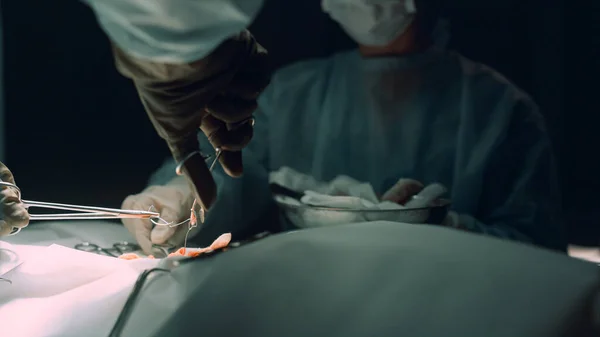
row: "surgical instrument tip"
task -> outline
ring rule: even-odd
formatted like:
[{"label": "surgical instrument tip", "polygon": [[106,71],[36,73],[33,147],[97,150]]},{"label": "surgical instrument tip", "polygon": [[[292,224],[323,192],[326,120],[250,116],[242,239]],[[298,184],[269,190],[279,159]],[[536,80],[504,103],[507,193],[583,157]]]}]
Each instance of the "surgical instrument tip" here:
[{"label": "surgical instrument tip", "polygon": [[215,166],[223,152],[221,148],[216,148],[215,151],[215,158],[209,168],[209,171],[212,172]]}]

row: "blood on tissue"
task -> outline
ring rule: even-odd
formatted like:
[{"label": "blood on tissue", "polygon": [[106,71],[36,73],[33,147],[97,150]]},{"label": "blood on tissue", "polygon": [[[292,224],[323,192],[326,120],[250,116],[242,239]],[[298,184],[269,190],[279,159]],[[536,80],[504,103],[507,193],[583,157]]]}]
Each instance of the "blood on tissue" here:
[{"label": "blood on tissue", "polygon": [[220,236],[208,247],[197,249],[191,249],[181,248],[177,251],[173,253],[169,254],[169,257],[178,256],[195,257],[207,252],[210,252],[219,249],[224,248],[228,246],[232,238],[231,233],[225,233]]},{"label": "blood on tissue", "polygon": [[[121,255],[117,258],[121,259],[126,260],[131,260],[138,259],[141,257],[134,253],[126,253]],[[155,258],[152,256],[148,256],[148,258]]]},{"label": "blood on tissue", "polygon": [[197,217],[195,213],[192,208],[192,211],[190,215],[190,226],[196,226],[197,222]]},{"label": "blood on tissue", "polygon": [[[182,247],[175,252],[169,254],[168,257],[180,256],[189,257],[195,257],[207,252],[209,252],[218,249],[224,248],[228,246],[232,238],[231,233],[225,233],[220,236],[208,247],[196,249],[192,248],[187,249]],[[132,253],[127,253],[119,256],[120,259],[131,260],[142,258],[136,254]],[[150,255],[146,258],[156,258]]]}]

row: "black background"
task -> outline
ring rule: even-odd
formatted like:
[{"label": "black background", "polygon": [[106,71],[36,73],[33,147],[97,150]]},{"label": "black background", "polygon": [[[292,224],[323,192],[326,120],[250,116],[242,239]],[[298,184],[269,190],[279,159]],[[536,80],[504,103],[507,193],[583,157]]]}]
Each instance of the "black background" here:
[{"label": "black background", "polygon": [[[4,29],[4,71],[6,163],[14,173],[26,199],[118,207],[126,195],[139,192],[146,184],[149,174],[157,168],[168,155],[166,147],[154,132],[130,82],[116,73],[105,36],[99,28],[90,10],[78,1],[4,0],[1,3]],[[451,46],[470,58],[494,67],[534,97],[547,117],[556,149],[571,241],[584,244],[600,243],[600,227],[596,213],[600,183],[598,112],[600,107],[597,80],[600,70],[597,42],[600,38],[594,26],[600,10],[578,8],[571,11],[562,0],[484,1],[459,0],[447,3],[445,12],[451,23]],[[269,49],[275,63],[281,65],[311,57],[325,56],[354,45],[320,9],[320,0],[285,1],[269,0],[252,28],[259,41]]]}]

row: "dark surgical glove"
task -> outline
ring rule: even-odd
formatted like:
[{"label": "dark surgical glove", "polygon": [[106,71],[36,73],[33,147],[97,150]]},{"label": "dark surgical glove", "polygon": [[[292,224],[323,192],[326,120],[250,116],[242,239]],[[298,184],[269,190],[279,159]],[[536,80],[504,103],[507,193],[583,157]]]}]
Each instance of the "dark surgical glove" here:
[{"label": "dark surgical glove", "polygon": [[[0,191],[0,237],[8,235],[14,230],[23,228],[27,226],[29,222],[29,215],[25,205],[21,202],[19,193],[16,188],[3,185]],[[0,163],[0,179],[6,183],[15,184],[14,178],[10,170],[2,163]]]},{"label": "dark surgical glove", "polygon": [[268,67],[266,50],[259,45],[247,30],[224,42],[208,56],[193,63],[181,64],[169,64],[137,59],[127,54],[117,47],[113,47],[117,68],[124,75],[134,81],[148,115],[159,135],[166,141],[173,156],[178,163],[184,162],[180,169],[193,187],[196,199],[205,210],[209,209],[216,197],[216,185],[203,158],[199,154],[199,145],[196,132],[200,128],[215,148],[220,147],[223,151],[219,160],[226,173],[233,177],[239,177],[243,172],[241,150],[248,144],[253,134],[253,124],[252,115],[257,106],[257,98],[270,81],[270,71]]}]

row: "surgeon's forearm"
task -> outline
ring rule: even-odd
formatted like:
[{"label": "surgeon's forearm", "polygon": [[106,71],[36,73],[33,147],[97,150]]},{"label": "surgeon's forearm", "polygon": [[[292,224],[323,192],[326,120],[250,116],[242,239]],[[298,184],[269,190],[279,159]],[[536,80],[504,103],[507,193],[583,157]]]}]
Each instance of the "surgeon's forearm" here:
[{"label": "surgeon's forearm", "polygon": [[204,58],[226,39],[240,32],[249,26],[261,8],[263,0],[99,0],[81,0],[92,8],[101,27],[115,45],[134,57],[155,62],[174,63],[189,63]]},{"label": "surgeon's forearm", "polygon": [[486,225],[482,223],[477,223],[475,231],[480,232],[484,234],[497,237],[527,243],[532,243],[531,239],[517,230],[503,225]]},{"label": "surgeon's forearm", "polygon": [[459,214],[458,216],[460,224],[460,227],[472,232],[479,233],[500,238],[512,240],[521,242],[530,243],[532,242],[531,238],[525,235],[516,229],[503,224],[491,224],[489,225],[482,222],[469,215],[463,214]]}]

